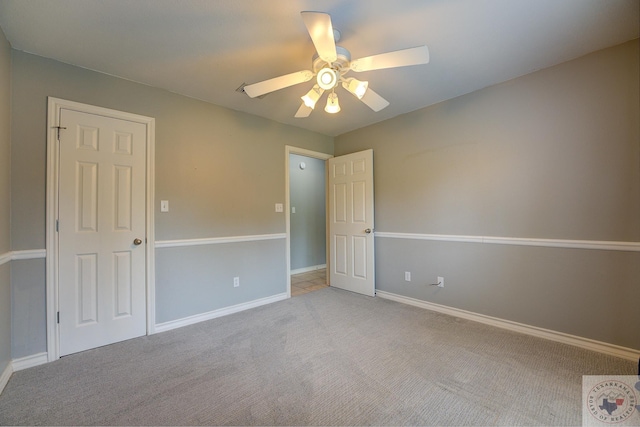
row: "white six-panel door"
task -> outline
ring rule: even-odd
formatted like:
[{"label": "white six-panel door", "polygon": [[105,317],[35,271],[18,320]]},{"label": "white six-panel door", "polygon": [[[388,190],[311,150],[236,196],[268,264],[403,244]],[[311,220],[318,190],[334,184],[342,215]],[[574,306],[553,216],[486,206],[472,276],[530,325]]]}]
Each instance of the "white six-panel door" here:
[{"label": "white six-panel door", "polygon": [[362,152],[354,153],[329,159],[329,224],[330,246],[330,285],[369,296],[375,296],[374,233],[373,150],[367,150]]},{"label": "white six-panel door", "polygon": [[146,173],[145,169],[146,129],[144,124],[66,109],[61,109],[60,125],[67,128],[60,131],[59,203],[59,224],[58,291],[60,356],[144,335],[146,330],[145,257],[145,240]]}]

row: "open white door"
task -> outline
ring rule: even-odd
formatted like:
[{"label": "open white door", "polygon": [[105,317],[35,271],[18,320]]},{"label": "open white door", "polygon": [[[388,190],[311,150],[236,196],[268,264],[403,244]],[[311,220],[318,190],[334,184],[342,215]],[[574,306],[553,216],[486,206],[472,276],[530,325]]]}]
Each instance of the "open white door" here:
[{"label": "open white door", "polygon": [[329,159],[329,195],[330,285],[336,287],[370,296],[375,296],[374,233],[373,149]]},{"label": "open white door", "polygon": [[145,219],[146,191],[146,170],[145,163],[147,134],[145,124],[62,108],[60,115],[61,130],[60,135],[59,208],[59,252],[58,259],[60,356],[140,336],[146,334],[146,278],[145,267],[146,223]]}]

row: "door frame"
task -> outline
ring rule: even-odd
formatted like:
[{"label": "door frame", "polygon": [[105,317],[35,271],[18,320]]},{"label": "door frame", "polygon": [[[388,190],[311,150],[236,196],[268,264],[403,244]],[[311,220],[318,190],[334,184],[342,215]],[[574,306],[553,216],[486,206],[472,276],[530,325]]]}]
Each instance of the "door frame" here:
[{"label": "door frame", "polygon": [[[290,224],[291,220],[290,191],[290,154],[294,154],[322,160],[326,162],[329,159],[335,156],[331,154],[323,153],[297,147],[286,145],[285,148],[285,205],[286,213],[285,217],[286,225],[286,263],[287,297],[291,298],[291,235]],[[326,259],[327,269],[330,269],[328,222],[329,205],[328,194],[328,188],[325,184],[325,208],[326,234]],[[328,170],[325,166],[325,183],[328,181]],[[330,281],[327,274],[327,282]]]},{"label": "door frame", "polygon": [[155,332],[155,237],[154,214],[155,164],[155,119],[153,118],[52,97],[48,97],[47,126],[47,165],[46,188],[46,275],[45,279],[46,293],[46,322],[47,360],[51,362],[60,358],[59,337],[59,329],[57,321],[59,285],[58,280],[58,264],[59,254],[58,235],[56,228],[59,188],[59,145],[58,134],[60,130],[60,109],[66,109],[144,124],[146,131],[146,176],[145,227],[146,237],[145,254],[146,332],[148,336]]}]

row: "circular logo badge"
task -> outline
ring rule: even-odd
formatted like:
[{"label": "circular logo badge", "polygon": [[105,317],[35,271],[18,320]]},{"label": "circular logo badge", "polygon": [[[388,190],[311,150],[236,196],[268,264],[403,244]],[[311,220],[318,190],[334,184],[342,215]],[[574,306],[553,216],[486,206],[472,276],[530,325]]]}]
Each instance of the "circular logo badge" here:
[{"label": "circular logo badge", "polygon": [[601,382],[592,387],[587,396],[587,405],[589,413],[600,422],[614,424],[623,422],[633,415],[636,411],[637,399],[636,395],[632,387],[622,381],[614,380],[610,380]]}]

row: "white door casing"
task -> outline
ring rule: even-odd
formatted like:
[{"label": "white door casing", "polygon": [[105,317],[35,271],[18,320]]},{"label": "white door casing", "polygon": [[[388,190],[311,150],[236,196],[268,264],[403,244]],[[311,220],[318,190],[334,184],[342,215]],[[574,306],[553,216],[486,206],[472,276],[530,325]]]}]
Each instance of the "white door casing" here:
[{"label": "white door casing", "polygon": [[374,217],[373,160],[373,149],[336,157],[329,159],[329,227],[330,249],[330,285],[336,287],[370,296],[375,296]]},{"label": "white door casing", "polygon": [[[50,98],[49,124],[56,123],[55,138],[49,135],[48,159],[51,169],[47,184],[55,187],[47,192],[47,214],[55,216],[59,223],[58,233],[48,228],[53,225],[48,217],[47,250],[47,267],[54,271],[47,273],[47,347],[49,360],[68,354],[120,341],[153,332],[153,307],[148,304],[153,301],[153,259],[153,224],[149,224],[153,202],[150,182],[152,169],[154,119]],[[52,320],[51,309],[56,313]]]}]

